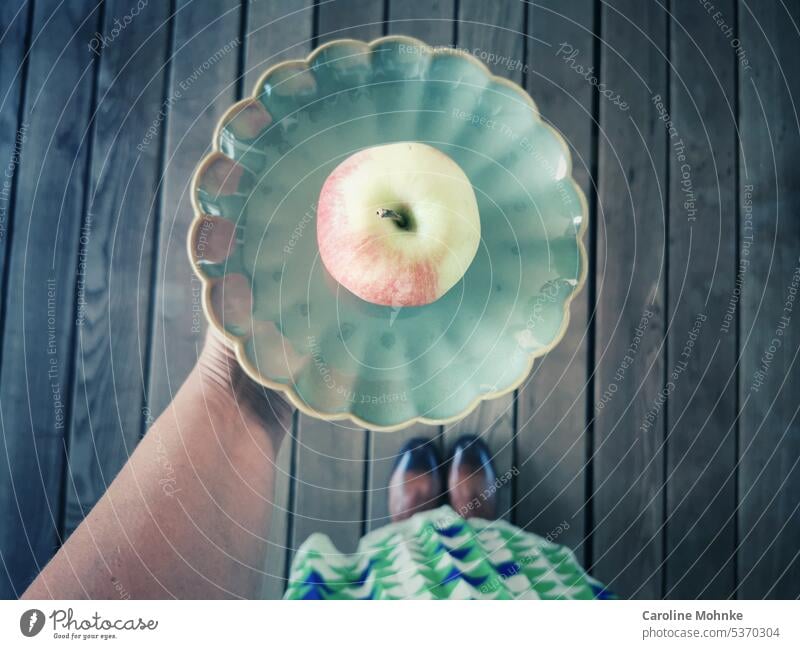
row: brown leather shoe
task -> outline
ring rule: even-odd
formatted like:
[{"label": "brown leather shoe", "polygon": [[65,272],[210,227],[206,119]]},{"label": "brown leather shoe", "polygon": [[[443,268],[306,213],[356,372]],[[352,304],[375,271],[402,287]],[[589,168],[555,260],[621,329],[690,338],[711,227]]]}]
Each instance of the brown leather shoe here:
[{"label": "brown leather shoe", "polygon": [[424,438],[413,438],[406,443],[398,453],[389,483],[388,496],[389,500],[388,507],[392,522],[397,522],[408,518],[418,512],[438,507],[442,502],[444,483],[441,474],[442,464],[435,446],[432,441]]},{"label": "brown leather shoe", "polygon": [[490,520],[497,519],[497,497],[496,474],[492,464],[490,450],[481,439],[473,435],[464,435],[457,440],[453,450],[448,476],[448,494],[450,503],[455,512],[463,518],[475,517]]}]

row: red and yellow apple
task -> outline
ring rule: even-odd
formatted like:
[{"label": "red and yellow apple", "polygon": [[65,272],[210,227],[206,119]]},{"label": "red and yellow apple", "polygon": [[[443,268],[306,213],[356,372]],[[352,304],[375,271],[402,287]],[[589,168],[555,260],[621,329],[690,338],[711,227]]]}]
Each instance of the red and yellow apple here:
[{"label": "red and yellow apple", "polygon": [[424,305],[437,300],[458,282],[474,259],[480,240],[480,219],[474,191],[465,173],[450,157],[432,146],[415,142],[402,142],[364,149],[350,156],[335,168],[323,185],[317,211],[317,234],[321,258],[330,275],[340,284],[359,297],[371,303],[396,307]]}]

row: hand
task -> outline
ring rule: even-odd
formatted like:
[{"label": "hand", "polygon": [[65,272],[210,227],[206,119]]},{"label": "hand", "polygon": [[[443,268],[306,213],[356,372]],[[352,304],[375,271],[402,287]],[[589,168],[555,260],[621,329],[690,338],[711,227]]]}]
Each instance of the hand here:
[{"label": "hand", "polygon": [[210,327],[196,368],[199,373],[204,389],[211,387],[221,400],[221,406],[233,408],[232,414],[242,416],[246,421],[262,427],[272,439],[275,450],[279,447],[285,433],[291,431],[293,408],[283,395],[257,383],[246,374],[235,357],[235,352],[223,338]]}]

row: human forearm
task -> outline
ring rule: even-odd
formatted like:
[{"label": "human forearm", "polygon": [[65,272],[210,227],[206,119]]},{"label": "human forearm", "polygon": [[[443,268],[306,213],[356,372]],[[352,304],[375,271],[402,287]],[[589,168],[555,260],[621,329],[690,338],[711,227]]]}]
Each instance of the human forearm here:
[{"label": "human forearm", "polygon": [[101,500],[24,595],[28,597],[78,598],[153,597],[253,597],[260,586],[273,491],[275,455],[291,416],[285,403],[273,394],[268,402],[237,368],[204,351],[204,357],[191,374],[168,409],[159,417]]}]

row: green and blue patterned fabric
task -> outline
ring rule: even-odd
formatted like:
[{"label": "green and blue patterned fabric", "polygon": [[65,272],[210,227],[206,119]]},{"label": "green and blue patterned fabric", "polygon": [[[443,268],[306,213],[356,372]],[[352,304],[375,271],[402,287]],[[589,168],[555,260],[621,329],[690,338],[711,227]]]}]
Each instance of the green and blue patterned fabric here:
[{"label": "green and blue patterned fabric", "polygon": [[460,518],[449,506],[419,513],[407,520],[378,529],[362,537],[356,554],[340,554],[326,535],[313,533],[300,547],[293,562],[285,599],[604,599],[612,597],[605,588],[585,572],[569,549],[524,531],[506,522]]}]

